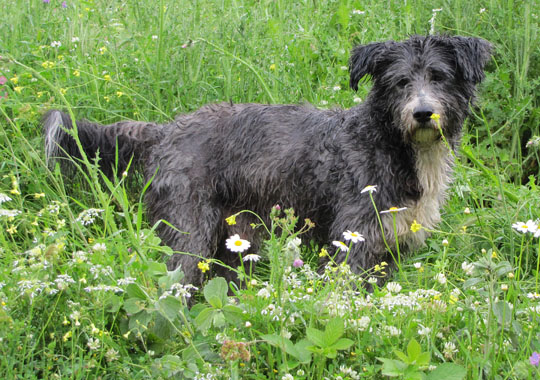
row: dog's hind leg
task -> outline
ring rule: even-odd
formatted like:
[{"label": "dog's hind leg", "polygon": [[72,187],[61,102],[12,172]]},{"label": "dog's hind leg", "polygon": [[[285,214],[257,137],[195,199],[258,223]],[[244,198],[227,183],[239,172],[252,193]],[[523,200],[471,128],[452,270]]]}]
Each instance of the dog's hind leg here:
[{"label": "dog's hind leg", "polygon": [[167,266],[169,270],[173,270],[180,266],[185,276],[183,282],[198,286],[202,283],[204,276],[203,272],[198,267],[199,262],[205,259],[214,258],[218,242],[222,235],[224,221],[221,209],[215,206],[210,194],[200,189],[194,190],[195,186],[192,182],[184,183],[183,186],[179,184],[167,188],[152,186],[146,196],[150,216],[153,222],[164,220],[175,228],[171,228],[163,222],[158,231],[165,244],[169,245],[176,253],[168,259]]}]

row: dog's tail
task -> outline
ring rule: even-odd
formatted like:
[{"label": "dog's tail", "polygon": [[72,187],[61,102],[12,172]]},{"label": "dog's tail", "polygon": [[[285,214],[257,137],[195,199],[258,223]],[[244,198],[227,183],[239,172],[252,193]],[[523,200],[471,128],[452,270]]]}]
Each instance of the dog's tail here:
[{"label": "dog's tail", "polygon": [[[76,133],[82,149],[91,163],[99,154],[99,164],[102,171],[109,177],[115,172],[122,173],[132,159],[136,161],[142,155],[144,150],[151,146],[160,139],[162,127],[153,123],[126,121],[108,125],[103,125],[85,120],[76,121]],[[75,130],[70,116],[58,110],[51,110],[44,115],[43,122],[45,142],[45,151],[49,167],[58,160],[63,168],[70,167],[71,160],[66,158],[82,159],[81,151],[74,136]]]}]

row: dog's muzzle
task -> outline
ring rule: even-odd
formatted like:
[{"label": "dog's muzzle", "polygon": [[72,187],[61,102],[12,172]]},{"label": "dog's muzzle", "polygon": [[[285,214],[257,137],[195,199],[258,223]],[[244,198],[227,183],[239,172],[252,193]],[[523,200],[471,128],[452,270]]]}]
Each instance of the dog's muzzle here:
[{"label": "dog's muzzle", "polygon": [[432,119],[432,115],[437,112],[430,106],[424,104],[416,107],[412,110],[412,114],[415,126],[412,131],[412,138],[413,142],[423,145],[432,143],[440,139],[441,136],[437,122]]}]

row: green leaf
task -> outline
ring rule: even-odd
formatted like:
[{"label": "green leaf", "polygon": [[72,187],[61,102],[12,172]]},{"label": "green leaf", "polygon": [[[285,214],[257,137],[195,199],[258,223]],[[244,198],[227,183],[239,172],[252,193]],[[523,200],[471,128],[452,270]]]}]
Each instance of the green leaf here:
[{"label": "green leaf", "polygon": [[203,309],[197,316],[194,321],[195,324],[200,331],[206,332],[210,327],[213,320],[215,310],[210,307],[206,307],[208,308]]},{"label": "green leaf", "polygon": [[220,311],[216,310],[214,314],[213,323],[214,326],[219,328],[225,326],[225,317],[222,311]]},{"label": "green leaf", "polygon": [[162,262],[151,261],[147,263],[147,267],[145,271],[145,273],[152,277],[162,276],[166,274],[167,274],[167,269],[166,265]]},{"label": "green leaf", "polygon": [[454,363],[443,363],[434,370],[429,373],[426,380],[461,380],[465,378],[466,374],[466,369]]},{"label": "green leaf", "polygon": [[467,289],[480,283],[484,281],[482,278],[476,277],[472,277],[474,278],[470,278],[463,283],[463,288],[466,289]]},{"label": "green leaf", "polygon": [[386,376],[395,377],[403,375],[405,371],[408,366],[406,363],[396,360],[384,358],[376,358],[384,363],[381,369],[381,373]]},{"label": "green leaf", "polygon": [[175,270],[168,272],[167,271],[167,275],[160,277],[158,281],[160,288],[165,289],[170,289],[172,285],[176,283],[180,283],[183,278],[184,278],[184,274],[182,270],[181,271],[181,266],[178,266]]},{"label": "green leaf", "polygon": [[332,345],[343,335],[344,331],[344,321],[340,318],[335,318],[330,320],[325,327],[324,336],[324,346],[328,347]]},{"label": "green leaf", "polygon": [[131,315],[135,314],[139,312],[144,309],[145,303],[144,301],[138,298],[128,298],[124,303],[123,307],[126,312]]},{"label": "green leaf", "polygon": [[505,301],[500,301],[493,304],[492,310],[493,309],[494,316],[496,317],[499,324],[510,325],[512,321],[512,312],[507,302]]},{"label": "green leaf", "polygon": [[344,338],[340,338],[336,343],[332,345],[332,348],[338,350],[345,350],[352,346],[354,343],[354,341],[350,339]]},{"label": "green leaf", "polygon": [[216,277],[209,281],[203,290],[206,301],[216,309],[221,309],[225,305],[226,305],[228,300],[227,295],[228,290],[227,283],[225,279],[220,277]]},{"label": "green leaf", "polygon": [[319,347],[326,347],[325,340],[325,334],[321,331],[317,329],[309,327],[306,330],[306,334],[308,339],[314,344]]},{"label": "green leaf", "polygon": [[134,283],[130,283],[126,288],[126,291],[129,296],[133,298],[138,298],[144,300],[150,299],[147,295],[138,284]]},{"label": "green leaf", "polygon": [[410,364],[414,363],[417,360],[421,353],[421,346],[413,337],[408,344],[407,349],[407,353],[409,361]]},{"label": "green leaf", "polygon": [[431,358],[431,356],[430,352],[425,352],[420,354],[417,360],[417,365],[420,366],[428,366],[430,362]]},{"label": "green leaf", "polygon": [[409,357],[406,354],[399,350],[395,349],[394,350],[394,354],[402,361],[406,363],[410,362],[409,361]]},{"label": "green leaf", "polygon": [[110,313],[115,313],[119,311],[121,306],[122,306],[122,298],[116,295],[112,295],[107,301],[105,306],[105,310]]},{"label": "green leaf", "polygon": [[181,301],[176,298],[171,296],[166,296],[168,297],[163,298],[158,301],[159,311],[163,316],[170,320],[173,320],[179,316],[180,312],[183,307]]}]

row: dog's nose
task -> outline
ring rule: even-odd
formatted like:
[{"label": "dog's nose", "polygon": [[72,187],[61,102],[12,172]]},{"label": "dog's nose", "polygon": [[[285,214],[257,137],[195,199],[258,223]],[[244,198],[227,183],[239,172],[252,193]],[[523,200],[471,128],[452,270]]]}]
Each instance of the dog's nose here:
[{"label": "dog's nose", "polygon": [[413,116],[415,120],[421,123],[425,123],[429,121],[433,113],[433,111],[430,107],[424,106],[420,106],[413,110]]}]

